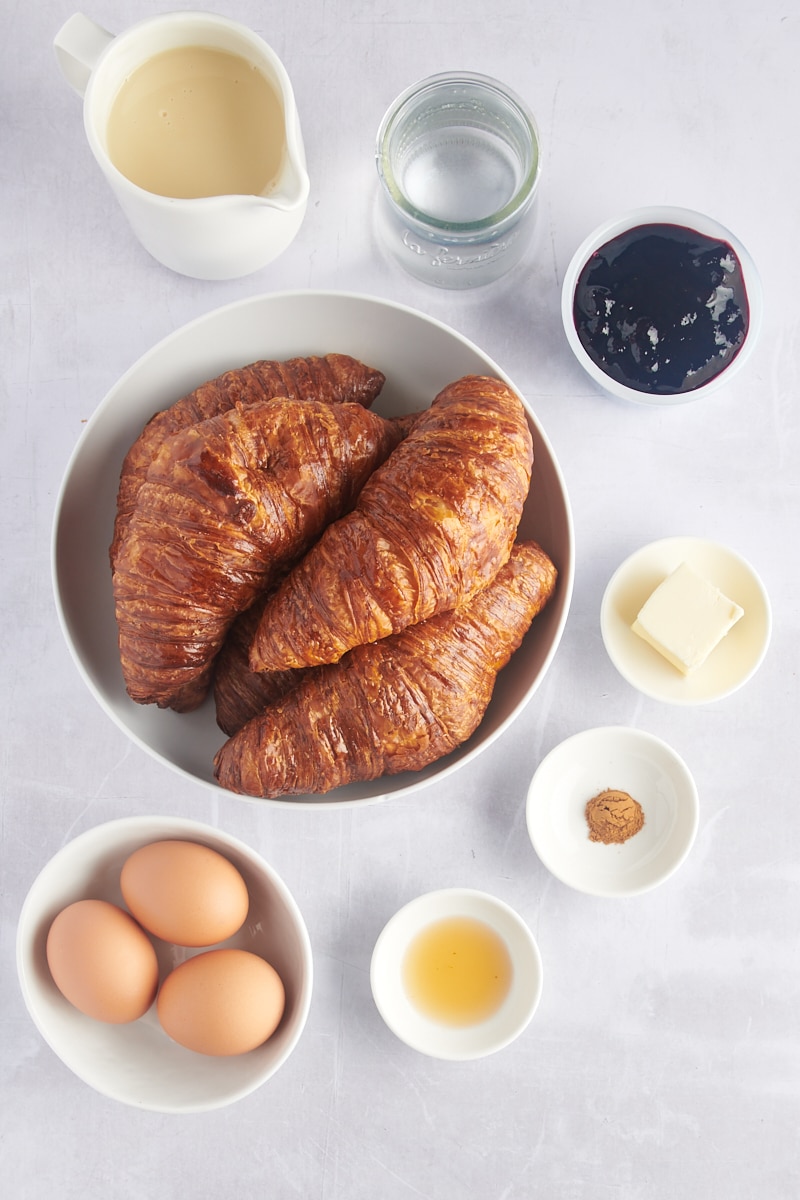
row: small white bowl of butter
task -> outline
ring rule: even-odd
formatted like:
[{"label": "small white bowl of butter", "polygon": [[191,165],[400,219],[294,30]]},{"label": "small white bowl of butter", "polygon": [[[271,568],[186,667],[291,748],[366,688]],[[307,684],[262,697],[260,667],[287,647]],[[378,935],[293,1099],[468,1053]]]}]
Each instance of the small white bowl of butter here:
[{"label": "small white bowl of butter", "polygon": [[409,1047],[434,1058],[461,1061],[481,1058],[508,1045],[524,1031],[538,1006],[542,985],[542,964],[537,944],[523,919],[504,902],[484,892],[463,888],[449,888],[421,895],[404,906],[389,920],[376,942],[371,960],[370,981],[375,1004],[389,1029]]},{"label": "small white bowl of butter", "polygon": [[605,590],[600,613],[601,632],[609,657],[623,678],[644,694],[669,703],[688,705],[713,702],[733,693],[752,677],[764,659],[771,637],[772,619],[768,594],[756,571],[742,556],[723,545],[696,537],[669,537],[646,545],[627,558],[615,572]]}]

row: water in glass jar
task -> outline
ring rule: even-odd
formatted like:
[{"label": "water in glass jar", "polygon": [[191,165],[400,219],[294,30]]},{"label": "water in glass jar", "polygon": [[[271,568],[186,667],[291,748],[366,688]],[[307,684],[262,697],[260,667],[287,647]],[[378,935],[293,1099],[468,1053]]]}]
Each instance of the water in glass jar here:
[{"label": "water in glass jar", "polygon": [[410,148],[398,181],[409,202],[417,209],[440,221],[462,223],[482,220],[501,210],[514,196],[521,182],[518,159],[509,145],[485,130],[465,126],[434,129],[418,137]]},{"label": "water in glass jar", "polygon": [[519,262],[530,237],[533,202],[539,175],[539,151],[535,124],[523,101],[490,77],[466,73],[444,73],[419,82],[400,96],[385,114],[378,132],[376,161],[385,196],[378,222],[379,238],[404,268],[417,278],[441,287],[468,288],[491,282]]}]

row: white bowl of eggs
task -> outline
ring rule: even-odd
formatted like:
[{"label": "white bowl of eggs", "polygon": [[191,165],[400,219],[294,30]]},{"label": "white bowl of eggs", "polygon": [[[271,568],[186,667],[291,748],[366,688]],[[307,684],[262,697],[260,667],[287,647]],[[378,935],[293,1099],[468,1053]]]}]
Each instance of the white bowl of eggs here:
[{"label": "white bowl of eggs", "polygon": [[298,905],[274,870],[244,843],[210,826],[184,819],[142,817],[117,820],[89,830],[62,848],[38,874],[22,907],[17,934],[17,968],[23,996],[32,1019],[54,1052],[78,1077],[104,1095],[142,1109],[166,1112],[206,1111],[245,1097],[271,1077],[288,1058],[302,1034],[310,1006],[313,972],[310,940]]}]

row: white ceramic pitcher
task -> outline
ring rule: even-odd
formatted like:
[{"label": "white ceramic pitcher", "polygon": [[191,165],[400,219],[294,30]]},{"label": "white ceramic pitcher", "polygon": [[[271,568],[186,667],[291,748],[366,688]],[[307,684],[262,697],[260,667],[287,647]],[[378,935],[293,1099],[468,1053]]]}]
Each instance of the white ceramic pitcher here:
[{"label": "white ceramic pitcher", "polygon": [[[309,192],[304,149],[294,94],[286,70],[272,49],[251,30],[224,17],[198,12],[174,12],[139,22],[119,36],[112,35],[80,13],[69,18],[53,41],[57,60],[67,81],[84,99],[84,125],[91,148],[140,242],[158,262],[184,275],[204,279],[226,279],[244,276],[265,266],[285,250],[297,234],[305,214]],[[268,195],[235,195],[182,199],[161,196],[138,187],[116,168],[108,156],[106,134],[109,112],[122,83],[131,72],[154,55],[180,46],[205,46],[240,55],[262,71],[281,98],[285,121],[286,152],[282,172]]]}]

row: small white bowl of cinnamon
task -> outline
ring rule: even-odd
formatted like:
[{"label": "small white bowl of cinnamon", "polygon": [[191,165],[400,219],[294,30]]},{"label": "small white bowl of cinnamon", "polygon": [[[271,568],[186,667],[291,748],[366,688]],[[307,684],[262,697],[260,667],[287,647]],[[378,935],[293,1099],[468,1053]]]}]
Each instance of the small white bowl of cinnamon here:
[{"label": "small white bowl of cinnamon", "polygon": [[647,892],[671,877],[688,856],[698,829],[699,805],[696,783],[683,759],[662,740],[640,729],[617,726],[586,729],[561,742],[540,762],[529,787],[526,809],[527,826],[532,845],[543,865],[564,884],[593,896],[624,897]]}]

